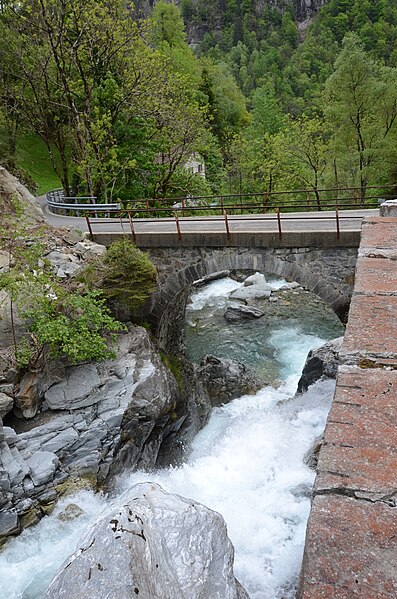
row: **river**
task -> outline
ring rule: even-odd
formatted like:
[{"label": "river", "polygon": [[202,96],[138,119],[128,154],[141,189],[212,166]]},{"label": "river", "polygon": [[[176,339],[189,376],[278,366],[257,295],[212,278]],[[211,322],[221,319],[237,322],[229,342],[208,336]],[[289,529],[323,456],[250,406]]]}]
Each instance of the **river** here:
[{"label": "river", "polygon": [[[194,294],[187,309],[187,351],[191,359],[197,363],[206,352],[238,359],[255,367],[266,383],[256,395],[241,397],[213,411],[208,424],[196,437],[183,465],[149,474],[145,472],[126,473],[119,478],[111,498],[85,491],[79,492],[60,501],[53,513],[9,543],[0,555],[0,599],[40,599],[54,574],[88,528],[118,495],[125,492],[134,484],[146,480],[158,482],[164,489],[196,500],[221,513],[226,521],[229,535],[235,548],[235,574],[253,599],[292,599],[301,563],[307,518],[310,510],[310,491],[315,475],[304,463],[304,455],[323,431],[334,388],[333,380],[314,384],[303,396],[294,398],[297,382],[308,351],[343,333],[342,326],[330,309],[314,296],[302,290],[279,291],[274,302],[268,302],[266,315],[258,320],[227,325],[223,315],[231,301],[227,295],[242,283],[227,278],[209,284]],[[59,517],[70,502],[81,508],[82,516],[70,521],[60,521]],[[280,289],[285,282],[274,278],[270,281],[275,290]]]}]

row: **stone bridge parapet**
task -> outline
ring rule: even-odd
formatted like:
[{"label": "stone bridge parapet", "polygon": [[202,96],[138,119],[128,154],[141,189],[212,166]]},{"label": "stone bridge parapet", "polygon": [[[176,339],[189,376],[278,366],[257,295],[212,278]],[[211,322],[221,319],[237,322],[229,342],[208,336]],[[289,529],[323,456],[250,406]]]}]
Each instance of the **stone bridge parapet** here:
[{"label": "stone bridge parapet", "polygon": [[305,550],[298,599],[349,599],[353,597],[380,599],[397,597],[397,320],[397,218],[379,218],[364,220],[356,272],[356,279],[342,351],[346,365],[339,368],[335,395],[328,419],[322,448],[320,452],[311,511],[308,524]]}]

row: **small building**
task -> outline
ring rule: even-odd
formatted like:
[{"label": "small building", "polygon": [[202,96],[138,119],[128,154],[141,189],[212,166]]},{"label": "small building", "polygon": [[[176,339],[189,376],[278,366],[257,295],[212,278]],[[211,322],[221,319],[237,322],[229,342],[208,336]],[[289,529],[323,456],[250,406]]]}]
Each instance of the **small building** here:
[{"label": "small building", "polygon": [[204,160],[201,155],[197,153],[193,153],[187,160],[184,165],[184,168],[194,175],[197,174],[205,178],[205,164]]}]

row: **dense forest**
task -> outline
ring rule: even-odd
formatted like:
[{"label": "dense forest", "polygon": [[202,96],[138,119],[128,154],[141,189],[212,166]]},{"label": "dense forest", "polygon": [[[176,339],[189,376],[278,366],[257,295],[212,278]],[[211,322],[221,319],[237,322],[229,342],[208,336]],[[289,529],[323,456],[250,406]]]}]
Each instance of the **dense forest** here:
[{"label": "dense forest", "polygon": [[[0,163],[18,174],[18,140],[29,132],[43,141],[66,194],[93,194],[105,201],[139,198],[239,192],[267,192],[289,189],[333,187],[358,186],[364,196],[369,185],[391,185],[397,181],[397,0],[333,0],[311,3],[311,12],[302,2],[243,0],[181,0],[179,5],[165,2],[127,4],[122,0],[0,0]],[[192,156],[203,157],[207,177],[194,175],[186,166]]]}]

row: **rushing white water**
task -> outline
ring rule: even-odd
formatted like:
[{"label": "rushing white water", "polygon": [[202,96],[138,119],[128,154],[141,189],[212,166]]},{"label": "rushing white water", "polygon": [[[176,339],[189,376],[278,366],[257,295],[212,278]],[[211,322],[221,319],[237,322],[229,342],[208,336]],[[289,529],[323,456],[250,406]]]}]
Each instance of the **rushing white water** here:
[{"label": "rushing white water", "polygon": [[[317,383],[299,398],[291,399],[308,350],[323,343],[323,339],[305,333],[298,327],[282,326],[272,332],[268,340],[280,364],[284,382],[277,388],[266,386],[254,396],[245,396],[214,410],[208,424],[196,437],[190,454],[183,466],[152,473],[138,472],[120,477],[113,495],[112,500],[136,483],[146,480],[159,482],[165,489],[196,500],[221,513],[227,522],[229,535],[235,547],[235,573],[253,599],[285,599],[293,596],[302,556],[306,523],[310,507],[309,492],[315,475],[303,462],[304,455],[324,427],[334,387],[333,382]],[[109,504],[105,498],[86,491],[78,493],[59,504],[55,512],[11,542],[0,555],[0,599],[39,599],[63,560],[71,553],[88,526]],[[234,281],[225,280],[212,283],[195,296],[189,310],[201,310],[205,304],[224,302],[224,295],[238,286]],[[70,501],[79,505],[85,512],[82,517],[67,523],[60,521],[57,516]]]}]

